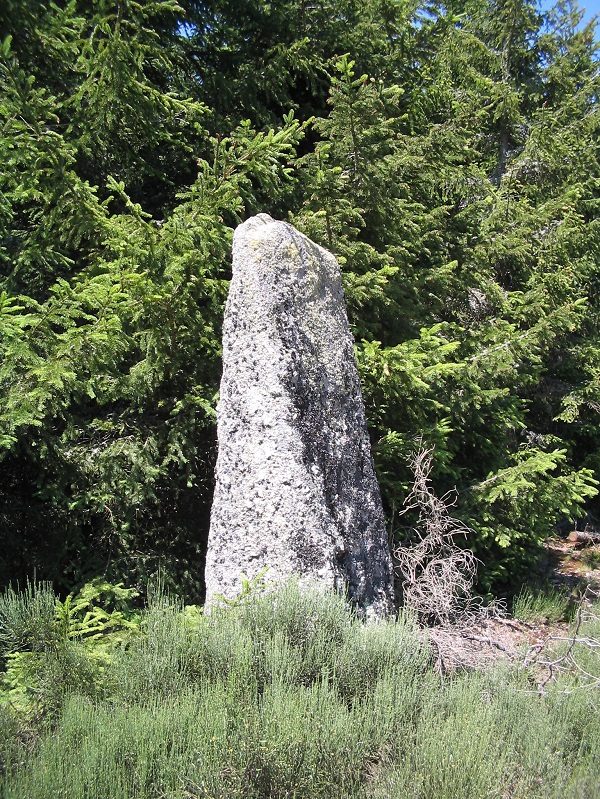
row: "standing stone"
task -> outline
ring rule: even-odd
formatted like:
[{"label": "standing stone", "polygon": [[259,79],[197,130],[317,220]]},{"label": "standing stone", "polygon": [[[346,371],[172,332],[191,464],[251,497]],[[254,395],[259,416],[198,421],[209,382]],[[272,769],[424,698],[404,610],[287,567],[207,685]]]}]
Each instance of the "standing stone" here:
[{"label": "standing stone", "polygon": [[261,213],[237,227],[233,240],[233,273],[223,327],[223,373],[217,414],[219,450],[206,565],[206,600],[209,605],[218,593],[228,598],[239,594],[242,572],[251,579],[268,566],[265,580],[275,584],[297,574],[301,584],[339,590],[365,615],[377,617],[391,612],[393,605],[392,568],[379,491],[373,467],[362,398],[344,300],[340,270],[335,258],[289,225]]}]

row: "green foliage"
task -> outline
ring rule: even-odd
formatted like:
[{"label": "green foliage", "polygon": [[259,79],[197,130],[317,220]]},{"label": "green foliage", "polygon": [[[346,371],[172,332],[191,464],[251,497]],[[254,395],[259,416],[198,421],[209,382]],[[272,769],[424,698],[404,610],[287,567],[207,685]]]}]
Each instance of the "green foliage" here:
[{"label": "green foliage", "polygon": [[251,580],[244,572],[240,574],[241,589],[239,593],[236,597],[230,599],[218,593],[215,595],[215,599],[219,602],[229,606],[236,606],[246,601],[253,596],[254,592],[265,590],[273,585],[267,582],[264,578],[270,568],[261,569]]},{"label": "green foliage", "polygon": [[[220,608],[205,617],[158,592],[144,616],[142,633],[112,659],[108,695],[86,700],[74,684],[65,696],[62,713],[51,731],[39,731],[27,749],[24,729],[16,730],[11,713],[0,711],[4,768],[0,778],[5,797],[48,797],[63,793],[70,797],[146,799],[160,795],[179,797],[237,797],[304,796],[370,799],[415,795],[432,799],[461,795],[468,799],[504,792],[508,784],[517,799],[588,796],[597,783],[600,739],[591,691],[564,692],[550,688],[544,697],[532,691],[524,670],[506,666],[442,677],[433,673],[428,651],[408,617],[367,626],[357,621],[340,596],[299,592],[293,584],[274,594],[254,597],[236,608]],[[596,634],[591,626],[581,634]]]},{"label": "green foliage", "polygon": [[[590,394],[571,393],[576,380],[590,392],[596,342],[586,320],[590,319],[590,250],[597,252],[598,240],[579,209],[579,174],[599,173],[588,113],[576,117],[577,141],[569,137],[560,159],[587,160],[580,172],[546,172],[537,149],[556,141],[558,134],[546,136],[548,76],[535,51],[540,20],[528,3],[490,5],[478,2],[455,27],[447,16],[425,24],[424,33],[435,52],[417,100],[411,84],[392,83],[400,74],[377,80],[354,74],[354,62],[346,56],[336,61],[329,100],[331,111],[313,123],[322,138],[301,161],[308,198],[301,213],[293,218],[307,233],[335,251],[343,262],[350,318],[359,339],[357,353],[380,480],[390,516],[402,504],[411,480],[405,465],[420,439],[436,449],[438,491],[458,487],[459,515],[476,531],[471,543],[482,562],[482,588],[498,587],[514,578],[558,519],[582,513],[596,493],[595,462],[577,455],[570,445],[575,432],[556,423],[576,418],[578,406],[591,410]],[[592,105],[598,75],[591,62],[579,74],[581,95]],[[581,47],[578,33],[549,58],[566,59],[569,47]],[[580,371],[579,349],[584,339],[591,345],[589,366]],[[595,189],[582,191],[595,208]],[[443,38],[434,33],[436,24],[444,28]]]},{"label": "green foliage", "polygon": [[139,620],[133,615],[132,604],[138,593],[135,589],[124,588],[122,584],[113,585],[102,579],[97,579],[82,587],[76,595],[69,594],[64,601],[56,600],[56,617],[59,633],[65,639],[81,641],[98,651],[99,647],[112,648],[126,640],[130,631],[138,630]]},{"label": "green foliage", "polygon": [[49,584],[28,583],[23,591],[16,591],[10,586],[0,597],[0,645],[3,658],[9,652],[26,650],[38,652],[53,646],[56,635],[56,597]]},{"label": "green foliage", "polygon": [[139,619],[131,607],[137,591],[99,579],[86,585],[76,594],[70,594],[62,601],[56,597],[48,584],[28,584],[23,592],[8,588],[0,598],[0,654],[6,665],[0,690],[0,703],[12,708],[25,720],[43,720],[54,717],[60,711],[65,696],[75,690],[94,697],[103,690],[105,669],[114,651],[125,643],[139,628]]},{"label": "green foliage", "polygon": [[11,0],[0,9],[0,160],[0,517],[4,545],[0,550],[0,584],[37,575],[64,590],[100,575],[141,588],[159,572],[192,601],[201,601],[215,446],[215,408],[220,370],[220,327],[228,280],[232,229],[240,220],[261,210],[288,219],[339,256],[377,467],[391,530],[402,540],[394,521],[412,482],[407,464],[421,442],[435,448],[434,487],[438,495],[458,489],[457,515],[474,530],[471,544],[481,562],[482,590],[503,591],[516,580],[556,521],[598,511],[596,482],[600,465],[598,314],[599,212],[598,52],[593,23],[583,27],[577,5],[561,3],[543,15],[530,0],[476,0],[456,3],[329,0],[318,3],[170,0],[43,3]]},{"label": "green foliage", "polygon": [[512,602],[512,612],[515,618],[528,623],[554,623],[562,621],[572,615],[572,602],[567,592],[551,587],[540,589],[533,586],[523,586]]},{"label": "green foliage", "polygon": [[[487,567],[483,585],[488,589],[496,578],[508,585],[517,568],[522,574],[526,573],[536,546],[543,542],[561,519],[579,517],[588,498],[596,496],[598,483],[590,470],[570,471],[564,470],[565,450],[541,451],[531,447],[517,452],[513,458],[514,465],[489,477],[473,488],[473,504],[480,515],[478,547],[486,554]],[[510,559],[501,557],[503,551],[510,553]],[[491,559],[490,553],[499,553]],[[507,570],[512,568],[512,576]]]},{"label": "green foliage", "polygon": [[[158,221],[128,194],[122,169],[106,175],[97,192],[76,171],[92,150],[102,160],[102,149],[90,143],[103,116],[86,93],[99,91],[94,75],[63,102],[34,89],[35,81],[21,70],[6,43],[8,95],[4,141],[11,154],[3,192],[20,227],[7,234],[5,291],[2,295],[2,348],[0,364],[0,439],[5,467],[1,490],[6,497],[8,542],[3,580],[7,580],[17,553],[27,561],[25,575],[34,566],[64,585],[88,579],[107,567],[114,579],[126,574],[144,584],[160,567],[186,585],[192,598],[202,596],[201,566],[206,529],[192,538],[189,526],[206,516],[210,499],[214,413],[220,357],[220,320],[225,294],[232,227],[259,191],[273,192],[291,176],[287,164],[302,133],[291,113],[280,129],[260,133],[245,120],[227,137],[207,138],[207,158],[197,158],[197,177]],[[105,23],[98,21],[94,41],[86,43],[81,58],[93,59],[93,44],[98,41],[98,70],[108,70],[106,78],[135,83],[135,96],[126,101],[147,130],[181,139],[158,121],[149,122],[146,101],[157,104],[162,96],[131,74],[115,76],[121,67],[106,54],[109,39],[132,29],[119,12]],[[46,130],[52,109],[52,126],[64,131],[72,105],[88,115],[79,137],[76,120],[62,133]],[[30,521],[32,545],[20,539],[23,515]],[[104,86],[95,99],[112,109],[109,87]],[[36,529],[48,504],[53,510],[42,535]],[[177,7],[165,2],[145,11],[153,14]],[[106,138],[103,144],[119,159],[119,149]],[[18,299],[14,291],[27,287],[29,295]],[[134,59],[141,70],[149,54]],[[128,10],[140,16],[143,8],[134,4]],[[83,570],[80,552],[90,553]],[[138,158],[142,145],[130,143]]]},{"label": "green foliage", "polygon": [[112,664],[112,682],[124,696],[142,702],[155,695],[166,696],[183,688],[203,685],[205,681],[235,680],[261,691],[266,684],[280,679],[307,686],[329,676],[349,702],[364,693],[365,686],[389,668],[393,671],[424,670],[428,664],[429,654],[416,638],[416,628],[410,619],[402,618],[388,626],[366,628],[354,617],[342,598],[333,594],[316,594],[301,591],[292,583],[274,593],[260,594],[250,593],[246,601],[232,606],[217,607],[204,617],[194,609],[184,610],[180,603],[159,594],[151,603],[142,624],[142,635],[133,639],[127,649],[117,653]]}]

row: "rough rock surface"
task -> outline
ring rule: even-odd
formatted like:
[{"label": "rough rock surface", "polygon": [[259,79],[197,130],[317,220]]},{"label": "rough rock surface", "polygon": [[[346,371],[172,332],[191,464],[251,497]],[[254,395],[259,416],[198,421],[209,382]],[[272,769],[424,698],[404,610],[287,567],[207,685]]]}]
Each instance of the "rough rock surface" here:
[{"label": "rough rock surface", "polygon": [[298,574],[300,582],[343,591],[364,615],[378,617],[391,611],[393,598],[392,568],[378,485],[374,473],[361,393],[345,306],[339,265],[333,256],[288,225],[261,213],[239,226],[234,235],[233,272],[223,328],[223,372],[218,410],[218,459],[205,574],[208,605],[219,594],[230,598],[239,593],[242,572],[251,579],[267,566],[266,581],[276,583]]}]

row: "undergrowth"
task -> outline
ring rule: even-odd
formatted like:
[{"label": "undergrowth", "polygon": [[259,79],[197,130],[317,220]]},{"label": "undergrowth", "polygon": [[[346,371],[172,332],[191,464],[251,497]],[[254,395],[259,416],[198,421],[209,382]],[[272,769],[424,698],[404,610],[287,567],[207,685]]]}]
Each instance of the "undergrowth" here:
[{"label": "undergrowth", "polygon": [[526,623],[553,623],[570,620],[573,616],[574,608],[573,601],[568,591],[551,586],[533,587],[525,585],[513,599],[512,610],[514,617]]},{"label": "undergrowth", "polygon": [[[20,612],[7,610],[16,594],[0,603],[0,631],[5,666],[0,707],[1,794],[9,799],[192,799],[340,798],[349,799],[464,799],[505,796],[514,799],[579,799],[593,796],[600,779],[600,727],[597,723],[597,691],[565,691],[565,681],[540,696],[528,671],[511,665],[441,677],[433,671],[431,656],[414,621],[407,616],[367,627],[354,617],[339,596],[303,593],[293,583],[275,593],[251,596],[237,606],[218,609],[207,615],[158,594],[141,617],[113,607],[107,614],[121,613],[120,626],[103,619],[103,633],[57,633],[61,617],[31,586]],[[37,679],[10,670],[11,658],[20,653],[36,654]],[[66,671],[52,671],[51,662],[68,652]],[[39,701],[39,691],[53,679],[52,701]],[[21,625],[18,639],[9,629],[16,617]],[[44,633],[37,639],[27,633],[27,625]],[[101,617],[91,605],[88,620]],[[44,617],[37,620],[36,601]]]}]

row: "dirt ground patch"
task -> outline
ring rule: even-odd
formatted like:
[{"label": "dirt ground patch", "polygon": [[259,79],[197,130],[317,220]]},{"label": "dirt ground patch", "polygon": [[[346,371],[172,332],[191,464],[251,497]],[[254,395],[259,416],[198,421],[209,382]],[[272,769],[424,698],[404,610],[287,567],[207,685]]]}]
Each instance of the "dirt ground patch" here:
[{"label": "dirt ground patch", "polygon": [[[504,660],[526,664],[546,663],[556,648],[555,643],[568,640],[573,624],[572,620],[552,621],[544,616],[527,621],[512,617],[507,613],[498,612],[469,625],[451,628],[433,628],[426,631],[427,638],[433,649],[440,673],[448,673],[460,668],[485,668]],[[579,606],[584,613],[591,605],[592,598],[597,598],[600,592],[600,544],[556,536],[545,542],[545,554],[540,565],[540,572],[544,582],[570,596],[575,617]],[[547,675],[547,666],[537,668],[540,686]]]},{"label": "dirt ground patch", "polygon": [[600,543],[593,543],[577,537],[576,531],[565,538],[554,536],[546,541],[545,545],[549,580],[557,586],[566,585],[576,590],[585,589],[588,585],[594,588],[600,587]]}]

